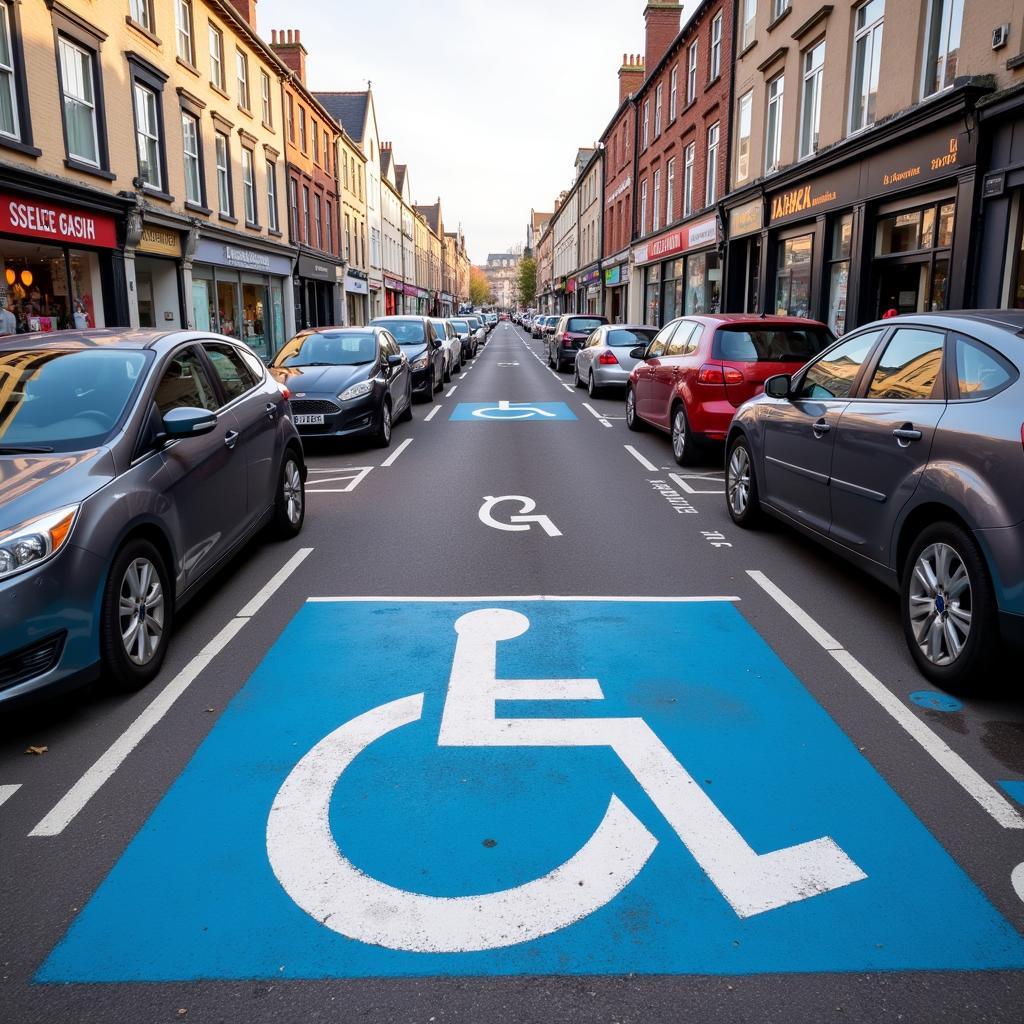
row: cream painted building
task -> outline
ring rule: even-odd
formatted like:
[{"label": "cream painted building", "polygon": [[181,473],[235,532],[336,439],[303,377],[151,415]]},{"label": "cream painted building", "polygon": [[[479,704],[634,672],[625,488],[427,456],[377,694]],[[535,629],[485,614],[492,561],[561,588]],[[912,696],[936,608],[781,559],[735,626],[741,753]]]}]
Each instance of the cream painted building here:
[{"label": "cream painted building", "polygon": [[346,325],[365,325],[369,317],[368,307],[369,290],[368,279],[369,263],[366,190],[366,155],[343,127],[340,131],[337,162],[342,204],[342,252],[347,261],[345,280],[346,308]]}]

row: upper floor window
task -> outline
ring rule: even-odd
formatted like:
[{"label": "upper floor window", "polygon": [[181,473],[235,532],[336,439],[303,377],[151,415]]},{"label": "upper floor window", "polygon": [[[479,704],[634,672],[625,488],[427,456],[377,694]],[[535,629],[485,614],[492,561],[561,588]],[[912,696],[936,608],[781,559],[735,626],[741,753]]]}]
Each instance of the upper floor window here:
[{"label": "upper floor window", "polygon": [[10,8],[7,3],[0,3],[0,134],[9,138],[21,140],[21,131],[19,120],[19,78],[16,66],[15,41],[11,32]]},{"label": "upper floor window", "polygon": [[662,118],[662,110],[663,86],[660,82],[656,88],[655,111],[655,116],[654,135],[656,139],[661,135]]},{"label": "upper floor window", "polygon": [[134,106],[139,172],[139,176],[148,188],[162,190],[160,119],[158,111],[158,95],[151,89],[137,82],[134,86]]},{"label": "upper floor window", "polygon": [[884,0],[868,0],[856,10],[851,86],[850,132],[855,132],[874,123],[879,76],[882,39],[884,22]]},{"label": "upper floor window", "polygon": [[645,178],[641,183],[640,194],[640,214],[639,237],[646,236],[647,230],[648,183]]},{"label": "upper floor window", "polygon": [[324,168],[329,173],[331,169],[331,154],[329,134],[325,128],[323,135]]},{"label": "upper floor window", "polygon": [[642,146],[645,150],[649,144],[650,105],[650,101],[646,99],[643,109],[642,136]]},{"label": "upper floor window", "polygon": [[670,78],[669,120],[674,121],[677,115],[678,91],[678,65],[673,67]]},{"label": "upper floor window", "polygon": [[68,157],[97,167],[101,164],[96,88],[96,66],[95,53],[82,47],[62,36],[59,40],[59,48],[64,122]]},{"label": "upper floor window", "polygon": [[804,53],[802,61],[803,85],[801,100],[801,113],[799,155],[801,159],[817,151],[819,142],[823,73],[825,50],[825,41],[823,40]]},{"label": "upper floor window", "polygon": [[737,182],[744,182],[750,175],[750,167],[753,94],[750,90],[739,99],[737,117],[736,176]]},{"label": "upper floor window", "polygon": [[257,222],[255,174],[254,167],[254,156],[252,151],[243,147],[242,152],[242,175],[245,210],[245,221],[248,226],[255,226]]},{"label": "upper floor window", "polygon": [[720,10],[715,16],[712,22],[711,33],[710,81],[714,81],[720,76],[721,68],[722,35],[723,25],[723,14]]},{"label": "upper floor window", "polygon": [[709,127],[707,134],[706,172],[706,183],[705,206],[709,207],[714,205],[718,199],[718,179],[717,175],[718,163],[718,156],[720,137],[720,124],[717,122]]},{"label": "upper floor window", "polygon": [[782,129],[784,86],[784,75],[779,75],[768,84],[767,94],[768,98],[766,116],[765,149],[765,172],[769,173],[778,169],[781,163]]},{"label": "upper floor window", "polygon": [[222,32],[212,24],[209,24],[209,31],[210,67],[211,83],[222,91],[226,91],[226,73],[224,63],[224,42]]},{"label": "upper floor window", "polygon": [[653,176],[653,200],[652,231],[657,232],[661,226],[661,170],[656,170]]},{"label": "upper floor window", "polygon": [[238,104],[246,111],[251,110],[251,99],[250,94],[247,55],[240,50],[236,50],[236,67],[238,94]]},{"label": "upper floor window", "polygon": [[313,157],[314,163],[320,164],[320,142],[319,127],[314,119],[311,123],[311,132],[313,148]]},{"label": "upper floor window", "polygon": [[261,107],[263,123],[269,127],[273,127],[273,111],[271,93],[271,84],[270,77],[265,71],[261,70],[260,75],[261,97]]},{"label": "upper floor window", "polygon": [[693,195],[695,160],[695,143],[691,142],[686,148],[684,152],[683,211],[683,218],[690,216],[693,211]]},{"label": "upper floor window", "polygon": [[200,152],[200,139],[198,118],[182,110],[183,161],[184,159],[186,201],[196,205],[203,205],[203,196],[202,167]]},{"label": "upper floor window", "polygon": [[674,204],[676,168],[676,158],[673,158],[668,161],[666,172],[666,214],[665,216],[666,224],[671,224],[674,220]]},{"label": "upper floor window", "polygon": [[218,210],[221,215],[228,217],[232,216],[232,197],[230,163],[230,151],[228,135],[217,131],[215,138],[215,154],[218,190]]},{"label": "upper floor window", "polygon": [[303,153],[307,153],[307,120],[305,108],[300,105],[299,110],[299,142],[300,148]]},{"label": "upper floor window", "polygon": [[269,160],[266,165],[267,182],[268,216],[268,228],[272,231],[278,231],[279,227],[277,203],[277,193],[276,164]]},{"label": "upper floor window", "polygon": [[925,45],[922,96],[928,96],[952,86],[956,77],[965,0],[929,0]]},{"label": "upper floor window", "polygon": [[687,83],[687,104],[692,103],[696,97],[698,66],[698,43],[695,39],[690,45],[688,52]]},{"label": "upper floor window", "polygon": [[293,143],[295,142],[295,121],[294,100],[291,93],[287,93],[287,119],[289,140]]},{"label": "upper floor window", "polygon": [[153,32],[154,22],[151,5],[151,0],[130,0],[129,7],[131,19],[138,25],[150,32]]},{"label": "upper floor window", "polygon": [[192,4],[191,0],[175,0],[176,42],[177,56],[192,67],[195,63],[194,25]]},{"label": "upper floor window", "polygon": [[771,19],[773,22],[782,16],[789,8],[790,4],[790,0],[771,0]]},{"label": "upper floor window", "polygon": [[743,6],[743,17],[741,39],[742,49],[749,47],[755,40],[755,26],[756,20],[757,0],[742,0]]}]

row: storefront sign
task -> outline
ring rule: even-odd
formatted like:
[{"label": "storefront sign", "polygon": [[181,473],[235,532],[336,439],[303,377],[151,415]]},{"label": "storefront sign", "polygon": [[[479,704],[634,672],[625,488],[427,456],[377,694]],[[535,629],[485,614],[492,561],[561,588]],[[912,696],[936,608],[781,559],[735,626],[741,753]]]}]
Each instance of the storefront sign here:
[{"label": "storefront sign", "polygon": [[733,238],[757,232],[763,228],[763,201],[759,198],[729,211],[729,236]]},{"label": "storefront sign", "polygon": [[347,274],[345,280],[345,288],[347,292],[354,294],[368,294],[369,289],[367,280],[361,279],[350,274]]},{"label": "storefront sign", "polygon": [[996,198],[1004,195],[1006,184],[1006,172],[998,172],[984,176],[982,188],[982,197],[986,199]]},{"label": "storefront sign", "polygon": [[402,291],[404,286],[402,282],[386,275],[384,277],[384,286],[388,289],[398,291]]},{"label": "storefront sign", "polygon": [[179,232],[172,229],[153,225],[144,225],[139,243],[136,248],[140,252],[175,257],[180,257],[182,253],[181,236]]},{"label": "storefront sign", "polygon": [[231,267],[237,269],[271,274],[277,276],[289,276],[292,271],[292,258],[250,249],[209,239],[202,239],[197,247],[196,262]]},{"label": "storefront sign", "polygon": [[576,278],[568,278],[565,283],[565,291],[568,293],[573,293],[576,288]]},{"label": "storefront sign", "polygon": [[324,260],[311,257],[307,255],[300,255],[297,264],[297,274],[301,277],[333,282],[337,279],[335,265]]},{"label": "storefront sign", "polygon": [[864,170],[863,190],[865,195],[879,195],[947,176],[966,164],[973,163],[975,146],[973,142],[969,144],[970,153],[963,151],[961,139],[955,131],[949,130],[913,140],[900,146],[891,148],[867,161]]},{"label": "storefront sign", "polygon": [[839,200],[839,193],[826,185],[816,185],[806,184],[774,195],[771,200],[771,224],[787,218],[811,214],[821,208],[831,206]]},{"label": "storefront sign", "polygon": [[600,281],[602,274],[600,268],[595,268],[586,273],[578,276],[577,281],[577,286],[580,287],[588,286]]},{"label": "storefront sign", "polygon": [[690,249],[716,243],[718,239],[718,231],[717,218],[711,217],[697,223],[679,228],[641,246],[635,250],[635,264],[641,265],[657,261],[685,252]]},{"label": "storefront sign", "polygon": [[41,239],[108,248],[115,248],[117,244],[116,222],[113,217],[74,208],[4,195],[0,197],[0,232]]},{"label": "storefront sign", "polygon": [[413,285],[404,284],[402,289],[405,296],[416,298],[421,297],[420,289]]},{"label": "storefront sign", "polygon": [[621,195],[630,188],[632,181],[631,176],[627,176],[614,190],[607,198],[606,205],[610,208]]}]

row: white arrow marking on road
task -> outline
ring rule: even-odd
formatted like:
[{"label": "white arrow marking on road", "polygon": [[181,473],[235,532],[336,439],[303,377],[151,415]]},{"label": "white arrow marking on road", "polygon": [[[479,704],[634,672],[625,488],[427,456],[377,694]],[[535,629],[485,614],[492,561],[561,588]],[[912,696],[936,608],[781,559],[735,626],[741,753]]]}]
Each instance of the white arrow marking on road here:
[{"label": "white arrow marking on road", "polygon": [[[551,537],[563,536],[547,515],[531,515],[536,508],[536,501],[528,496],[516,495],[507,495],[498,497],[486,496],[478,514],[480,521],[491,528],[507,532],[523,532],[531,530],[531,524],[536,523]],[[492,512],[495,506],[510,501],[520,504],[520,514],[510,516],[507,523],[498,521],[493,517]]]},{"label": "white arrow marking on road", "polygon": [[[490,406],[474,410],[472,415],[479,418],[492,419],[531,419],[534,415],[551,418],[557,418],[556,413],[533,406],[522,404],[514,404],[509,401],[499,401],[496,407]],[[500,415],[490,415],[496,412]]]}]

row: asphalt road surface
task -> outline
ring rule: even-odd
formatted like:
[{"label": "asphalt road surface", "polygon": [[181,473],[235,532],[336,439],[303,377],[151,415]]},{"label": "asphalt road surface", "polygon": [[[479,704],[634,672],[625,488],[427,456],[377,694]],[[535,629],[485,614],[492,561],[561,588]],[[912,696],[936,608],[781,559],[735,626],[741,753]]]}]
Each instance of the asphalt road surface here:
[{"label": "asphalt road surface", "polygon": [[502,323],[471,368],[397,429],[389,451],[311,447],[306,529],[294,543],[252,545],[182,619],[162,675],[142,693],[120,699],[87,692],[3,717],[0,734],[0,1015],[7,1022],[305,1021],[779,1021],[1021,1021],[1024,995],[1024,803],[1024,723],[1017,665],[958,701],[936,693],[916,672],[903,643],[894,595],[780,526],[745,534],[726,515],[719,457],[693,470],[674,466],[667,437],[627,432],[620,394],[592,400],[544,364],[540,344]]}]

